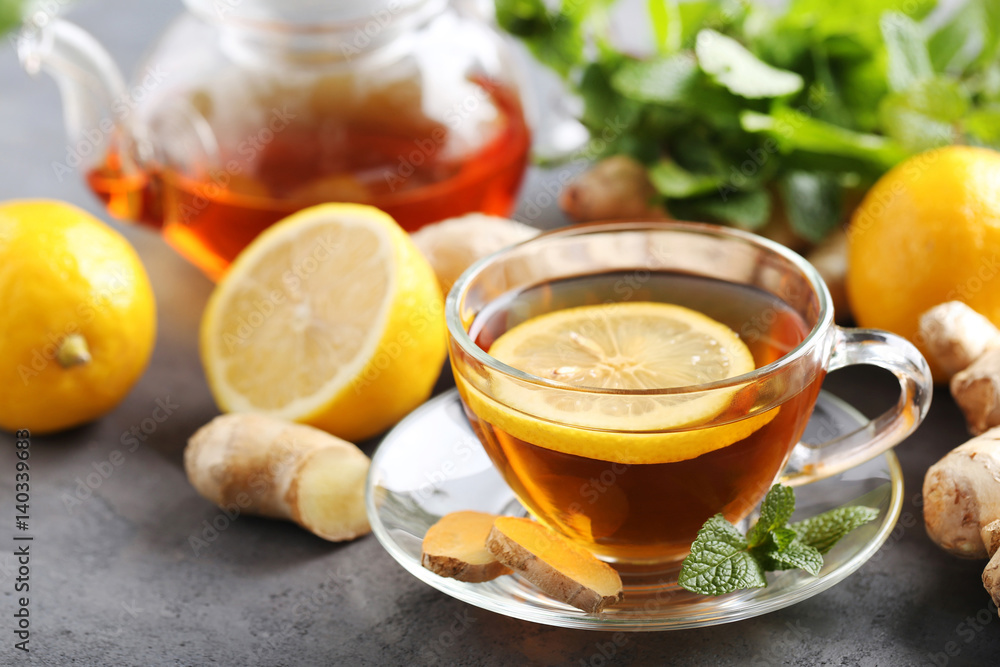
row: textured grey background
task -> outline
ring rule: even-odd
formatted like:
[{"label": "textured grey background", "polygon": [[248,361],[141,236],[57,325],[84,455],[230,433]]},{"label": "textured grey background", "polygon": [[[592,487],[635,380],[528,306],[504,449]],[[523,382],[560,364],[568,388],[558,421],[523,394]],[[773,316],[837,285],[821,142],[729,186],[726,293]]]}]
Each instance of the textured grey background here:
[{"label": "textured grey background", "polygon": [[[89,665],[537,664],[816,665],[1000,665],[1000,624],[992,611],[985,627],[966,623],[989,603],[979,580],[983,564],[952,559],[929,542],[922,529],[918,493],[925,468],[965,437],[961,420],[946,391],[939,392],[927,423],[898,450],[907,477],[903,521],[877,556],[841,585],[791,608],[737,624],[699,630],[618,636],[552,628],[514,620],[465,605],[426,586],[402,570],[371,536],[342,546],[328,544],[289,524],[241,517],[197,556],[187,541],[219,512],[196,495],[185,479],[180,461],[186,437],[216,413],[203,379],[196,352],[196,324],[212,285],[146,229],[124,228],[151,272],[160,316],[159,336],[151,368],[119,408],[98,422],[55,437],[33,439],[31,519],[37,536],[32,546],[31,655],[14,651],[11,537],[13,531],[13,459],[11,437],[0,435],[0,664]],[[0,198],[47,197],[69,200],[107,218],[78,178],[57,179],[50,163],[66,159],[57,86],[47,78],[32,80],[22,72],[7,41],[0,45]],[[95,33],[128,72],[170,18],[181,10],[180,3],[91,0],[74,9],[71,17]],[[116,448],[123,433],[152,415],[158,398],[180,406],[82,505],[68,509],[62,498]],[[894,387],[881,373],[840,372],[827,382],[840,394],[874,411],[893,401]],[[538,174],[533,174],[524,201],[546,203]]]}]

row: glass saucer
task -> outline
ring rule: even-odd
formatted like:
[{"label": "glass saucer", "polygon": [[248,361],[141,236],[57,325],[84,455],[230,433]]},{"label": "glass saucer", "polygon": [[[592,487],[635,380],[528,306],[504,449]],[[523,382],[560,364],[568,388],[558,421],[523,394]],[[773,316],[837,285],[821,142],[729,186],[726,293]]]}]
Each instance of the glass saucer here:
[{"label": "glass saucer", "polygon": [[[843,505],[862,504],[880,509],[879,519],[850,533],[826,555],[823,569],[816,578],[798,570],[768,574],[768,587],[717,597],[694,595],[669,582],[676,580],[676,571],[624,573],[625,597],[623,603],[594,616],[548,598],[518,576],[503,576],[487,583],[472,584],[441,577],[420,566],[421,544],[427,529],[443,515],[457,510],[476,510],[499,514],[525,515],[524,511],[489,460],[466,420],[457,392],[453,390],[432,399],[401,422],[385,438],[373,456],[366,494],[367,511],[374,534],[391,556],[416,577],[451,596],[490,611],[533,622],[571,628],[620,631],[648,631],[700,627],[746,619],[792,605],[835,585],[859,568],[886,541],[900,513],[903,490],[902,472],[892,451],[839,475],[797,488],[796,521]],[[868,421],[843,401],[823,391],[819,398],[803,441],[825,440],[863,428]]]}]

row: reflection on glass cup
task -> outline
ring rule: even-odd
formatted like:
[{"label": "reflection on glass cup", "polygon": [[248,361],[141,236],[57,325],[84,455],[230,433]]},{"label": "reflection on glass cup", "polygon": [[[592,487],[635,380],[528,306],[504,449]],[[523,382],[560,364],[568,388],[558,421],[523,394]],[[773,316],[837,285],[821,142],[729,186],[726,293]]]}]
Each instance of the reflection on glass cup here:
[{"label": "reflection on glass cup", "polygon": [[[585,224],[542,235],[488,257],[469,269],[450,291],[446,307],[453,372],[468,418],[494,464],[532,516],[606,560],[624,564],[663,563],[683,559],[703,522],[718,512],[734,523],[748,515],[776,480],[795,485],[827,477],[870,459],[906,438],[922,420],[930,404],[932,381],[925,360],[909,342],[888,332],[835,327],[828,290],[813,266],[787,248],[746,232],[709,225],[671,222]],[[696,310],[732,328],[752,352],[756,369],[736,377],[694,386],[646,390],[613,390],[574,386],[522,372],[490,356],[490,346],[501,334],[536,316],[570,307],[628,301],[673,303]],[[899,379],[901,394],[896,406],[858,432],[816,446],[799,443],[826,372],[852,364],[869,364],[888,369]],[[635,415],[663,415],[663,426]]]}]

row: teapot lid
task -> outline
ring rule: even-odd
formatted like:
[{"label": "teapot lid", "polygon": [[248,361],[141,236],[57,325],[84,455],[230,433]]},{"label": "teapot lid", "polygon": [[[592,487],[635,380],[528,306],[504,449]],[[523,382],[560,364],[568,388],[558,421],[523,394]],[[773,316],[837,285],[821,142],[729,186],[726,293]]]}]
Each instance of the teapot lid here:
[{"label": "teapot lid", "polygon": [[184,0],[185,5],[194,13],[210,20],[241,23],[308,31],[314,31],[335,26],[342,29],[345,24],[362,23],[386,12],[394,14],[412,9],[425,4],[425,0]]}]

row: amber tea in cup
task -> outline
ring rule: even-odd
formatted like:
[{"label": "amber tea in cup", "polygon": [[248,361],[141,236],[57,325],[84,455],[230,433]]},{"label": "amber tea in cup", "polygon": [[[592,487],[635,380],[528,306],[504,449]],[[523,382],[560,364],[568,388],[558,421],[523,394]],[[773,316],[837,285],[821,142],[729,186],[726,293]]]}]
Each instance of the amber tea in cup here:
[{"label": "amber tea in cup", "polygon": [[[748,516],[774,482],[801,483],[836,473],[878,454],[913,430],[926,409],[931,384],[925,362],[911,345],[889,333],[835,328],[826,288],[812,267],[791,251],[753,235],[712,226],[677,223],[622,223],[579,226],[547,234],[492,256],[470,269],[450,292],[447,308],[453,369],[467,415],[485,450],[524,506],[534,517],[606,560],[623,564],[672,562],[684,557],[703,522],[718,512],[734,523]],[[554,338],[551,348],[529,350],[527,360],[551,362],[555,373],[534,376],[489,354],[504,334],[549,314],[601,304],[612,320],[625,304],[673,304],[702,314],[735,332],[752,356],[752,365],[737,375],[705,383],[629,389],[562,382],[559,345],[577,343]],[[870,429],[819,447],[798,446],[827,370],[851,363],[872,363],[891,369],[900,379],[902,394],[899,404]],[[665,329],[653,331],[648,344],[666,347],[681,340]]]},{"label": "amber tea in cup", "polygon": [[[759,500],[759,490],[768,488],[783,467],[790,447],[802,433],[823,376],[819,372],[814,379],[783,403],[772,420],[725,447],[683,460],[657,463],[642,463],[586,457],[556,451],[517,437],[474,413],[469,417],[489,454],[519,496],[536,515],[544,516],[564,533],[591,544],[599,554],[616,559],[640,560],[685,554],[697,529],[719,509],[732,521],[746,515]],[[757,368],[775,361],[802,342],[809,330],[803,319],[786,304],[758,289],[709,278],[666,272],[651,272],[629,296],[629,300],[674,303],[701,312],[739,332],[758,326],[747,341]],[[476,319],[470,333],[484,352],[504,331],[529,318],[551,310],[591,303],[603,303],[614,297],[614,285],[627,284],[629,273],[611,272],[561,280],[523,290],[493,304]],[[743,395],[735,393],[723,419],[744,417]],[[756,326],[753,321],[762,313],[770,314]],[[623,446],[627,446],[628,433],[622,433]]]}]

